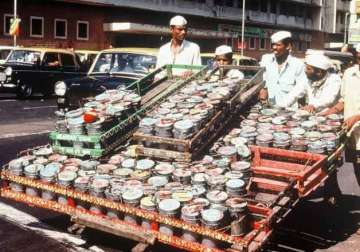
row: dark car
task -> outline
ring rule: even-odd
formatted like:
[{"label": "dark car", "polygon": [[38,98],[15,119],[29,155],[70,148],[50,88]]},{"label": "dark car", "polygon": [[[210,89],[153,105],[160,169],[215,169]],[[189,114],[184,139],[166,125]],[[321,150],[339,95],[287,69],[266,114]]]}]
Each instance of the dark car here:
[{"label": "dark car", "polygon": [[58,49],[40,48],[15,48],[10,54],[5,63],[1,66],[0,73],[0,90],[4,92],[15,92],[19,98],[23,98],[30,97],[35,92],[40,92],[46,96],[53,94],[55,83],[60,80],[72,78],[86,74],[80,71],[80,67],[76,60],[75,54],[71,51]]},{"label": "dark car", "polygon": [[149,48],[148,49],[142,48],[123,48],[108,49],[100,52],[92,65],[86,77],[76,78],[57,82],[55,86],[55,94],[57,95],[58,107],[60,109],[73,109],[79,107],[86,101],[108,89],[114,89],[120,86],[126,86],[147,75],[151,70],[155,68],[157,50]]}]

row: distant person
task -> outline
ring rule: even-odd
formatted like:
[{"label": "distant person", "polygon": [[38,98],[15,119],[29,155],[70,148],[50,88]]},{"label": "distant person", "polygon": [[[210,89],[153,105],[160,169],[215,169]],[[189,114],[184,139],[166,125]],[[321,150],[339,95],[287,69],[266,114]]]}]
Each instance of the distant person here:
[{"label": "distant person", "polygon": [[301,108],[311,113],[318,113],[336,104],[339,98],[341,85],[341,79],[339,75],[335,73],[331,73],[332,63],[328,57],[320,54],[311,54],[305,57],[305,63],[306,65],[305,72],[308,79],[305,83],[297,83],[295,87],[290,92],[282,105],[284,107],[290,107],[299,99],[305,97],[307,102],[305,106]]},{"label": "distant person", "polygon": [[[273,105],[282,106],[290,91],[294,88],[297,83],[305,83],[307,80],[304,69],[304,63],[300,60],[290,54],[292,46],[292,37],[290,32],[286,31],[280,31],[273,34],[271,37],[272,54],[263,55],[260,65],[265,68],[264,78],[265,82],[265,88],[260,91],[259,97],[261,102],[264,103],[268,102]],[[297,102],[292,105],[297,108]]]},{"label": "distant person", "polygon": [[[231,47],[226,45],[222,45],[218,47],[217,47],[215,51],[215,66],[230,65],[232,65],[233,61],[233,52]],[[232,79],[236,81],[239,80],[244,79],[244,74],[240,71],[237,69],[224,69],[222,73],[223,77],[223,78]],[[219,78],[220,72],[218,71],[214,74],[218,80]]]},{"label": "distant person", "polygon": [[[174,16],[170,21],[170,29],[172,36],[171,41],[160,47],[157,59],[156,68],[158,68],[166,64],[192,65],[201,65],[200,49],[198,45],[192,42],[185,40],[187,32],[187,22],[185,18],[181,16]],[[175,75],[180,75],[185,76],[189,75],[189,71],[175,69],[174,72]]]}]

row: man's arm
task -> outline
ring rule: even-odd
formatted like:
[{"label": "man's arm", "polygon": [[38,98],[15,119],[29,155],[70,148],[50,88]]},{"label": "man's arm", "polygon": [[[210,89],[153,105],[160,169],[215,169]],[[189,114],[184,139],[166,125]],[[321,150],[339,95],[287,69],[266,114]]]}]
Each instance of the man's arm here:
[{"label": "man's arm", "polygon": [[310,104],[308,105],[312,105],[315,109],[317,111],[322,110],[332,105],[338,99],[340,91],[341,86],[341,82],[340,78],[332,78],[330,81],[329,85],[325,86],[323,91],[319,98],[315,100]]},{"label": "man's arm", "polygon": [[200,53],[200,49],[198,45],[196,45],[196,47],[194,51],[193,63],[191,64],[196,65],[202,65]]}]

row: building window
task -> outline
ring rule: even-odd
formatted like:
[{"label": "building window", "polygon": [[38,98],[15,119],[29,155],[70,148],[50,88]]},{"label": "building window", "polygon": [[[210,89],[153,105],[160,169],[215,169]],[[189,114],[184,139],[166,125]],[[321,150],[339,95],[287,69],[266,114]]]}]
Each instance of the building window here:
[{"label": "building window", "polygon": [[306,41],[306,48],[309,49],[311,48],[311,41]]},{"label": "building window", "polygon": [[9,31],[10,31],[11,20],[13,17],[13,15],[11,14],[4,14],[4,35],[10,35]]},{"label": "building window", "polygon": [[259,49],[264,49],[262,50],[266,49],[267,41],[267,39],[265,38],[260,38]]},{"label": "building window", "polygon": [[77,39],[80,40],[88,40],[89,38],[89,22],[87,21],[77,21]]},{"label": "building window", "polygon": [[30,19],[30,36],[33,37],[37,37],[42,38],[44,35],[44,19],[43,17],[39,17],[31,16]]},{"label": "building window", "polygon": [[66,39],[67,37],[67,20],[63,19],[55,19],[54,22],[54,37],[60,39]]},{"label": "building window", "polygon": [[250,37],[249,40],[249,49],[255,49],[256,47],[256,41],[254,37]]}]

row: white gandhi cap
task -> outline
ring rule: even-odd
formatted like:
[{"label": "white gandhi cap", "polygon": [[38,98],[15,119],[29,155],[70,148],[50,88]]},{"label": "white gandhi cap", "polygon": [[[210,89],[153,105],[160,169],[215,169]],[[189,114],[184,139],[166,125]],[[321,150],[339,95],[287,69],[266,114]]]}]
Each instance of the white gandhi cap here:
[{"label": "white gandhi cap", "polygon": [[178,16],[173,16],[175,17],[171,18],[170,22],[170,26],[186,26],[187,22],[185,18],[182,16],[176,15]]},{"label": "white gandhi cap", "polygon": [[291,38],[292,36],[290,32],[286,31],[281,31],[274,33],[271,37],[271,42],[273,43],[277,43],[287,38]]},{"label": "white gandhi cap", "polygon": [[332,67],[332,64],[329,58],[326,56],[318,54],[311,54],[307,56],[306,55],[305,62],[306,64],[323,70],[327,70]]},{"label": "white gandhi cap", "polygon": [[220,45],[222,46],[217,47],[215,51],[215,56],[224,55],[230,53],[232,53],[232,48],[230,46],[224,45]]}]

